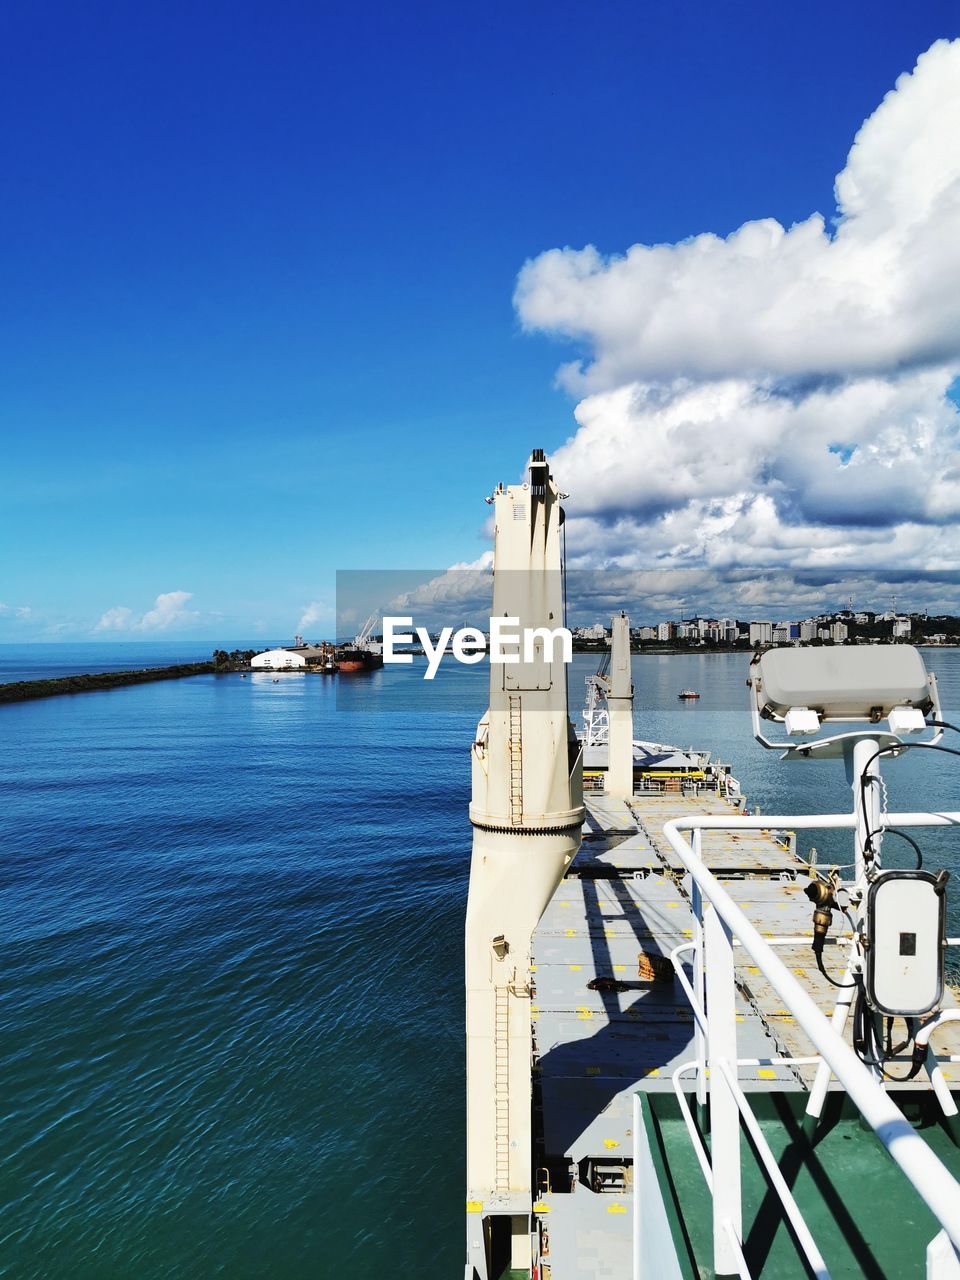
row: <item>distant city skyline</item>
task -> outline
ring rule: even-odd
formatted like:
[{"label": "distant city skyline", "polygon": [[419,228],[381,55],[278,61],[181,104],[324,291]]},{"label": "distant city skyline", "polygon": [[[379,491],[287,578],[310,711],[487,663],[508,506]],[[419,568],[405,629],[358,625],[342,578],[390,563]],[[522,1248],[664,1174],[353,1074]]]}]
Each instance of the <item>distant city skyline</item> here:
[{"label": "distant city skyline", "polygon": [[943,286],[960,266],[955,190],[960,180],[960,12],[953,4],[844,6],[635,6],[612,10],[573,0],[469,8],[424,4],[170,10],[116,7],[99,14],[57,1],[4,13],[0,102],[13,126],[4,136],[0,414],[0,642],[285,637],[334,632],[337,568],[483,564],[491,543],[484,497],[498,480],[516,481],[531,447],[545,447],[567,501],[569,567],[858,567],[901,572],[960,565],[957,380],[960,369],[960,292]]}]

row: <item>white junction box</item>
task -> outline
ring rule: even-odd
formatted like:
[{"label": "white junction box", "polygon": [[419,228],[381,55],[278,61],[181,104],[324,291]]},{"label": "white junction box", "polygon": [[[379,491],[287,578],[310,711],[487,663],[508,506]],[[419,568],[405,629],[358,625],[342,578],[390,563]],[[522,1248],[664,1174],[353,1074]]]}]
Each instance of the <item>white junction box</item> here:
[{"label": "white junction box", "polygon": [[941,1003],[943,990],[946,873],[933,874],[920,870],[891,870],[882,873],[869,885],[867,896],[867,930],[869,941],[866,956],[866,993],[869,1004],[879,1013],[906,1017],[926,1015]]}]

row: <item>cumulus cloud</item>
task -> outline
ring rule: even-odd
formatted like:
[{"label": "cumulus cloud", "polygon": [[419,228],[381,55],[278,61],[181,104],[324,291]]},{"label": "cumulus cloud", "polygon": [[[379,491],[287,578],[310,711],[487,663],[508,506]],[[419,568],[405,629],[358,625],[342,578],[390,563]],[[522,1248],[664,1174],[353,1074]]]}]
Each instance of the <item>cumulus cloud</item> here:
[{"label": "cumulus cloud", "polygon": [[595,248],[550,250],[524,266],[514,300],[523,326],[580,343],[588,354],[560,370],[561,383],[583,397],[575,412],[579,430],[551,459],[557,479],[574,489],[568,545],[598,562],[636,563],[657,559],[829,564],[844,561],[929,565],[959,562],[960,544],[951,523],[960,514],[959,417],[953,393],[960,365],[960,41],[938,41],[898,83],[859,131],[836,183],[837,216],[830,228],[819,213],[788,229],[769,219],[746,224],[727,238],[706,234],[675,244],[635,245],[621,256],[603,257]]},{"label": "cumulus cloud", "polygon": [[110,609],[103,613],[95,627],[94,631],[124,631],[132,629],[135,619],[133,611],[127,607],[118,606]]},{"label": "cumulus cloud", "polygon": [[94,628],[96,632],[114,631],[119,632],[157,632],[180,628],[198,621],[201,616],[199,612],[186,608],[187,603],[193,598],[193,593],[179,590],[160,594],[156,597],[153,607],[140,614],[125,606],[119,606],[109,609],[103,614]]},{"label": "cumulus cloud", "polygon": [[298,634],[304,633],[317,623],[321,623],[326,626],[332,622],[332,611],[328,605],[321,601],[312,601],[304,607],[304,609],[296,628]]}]

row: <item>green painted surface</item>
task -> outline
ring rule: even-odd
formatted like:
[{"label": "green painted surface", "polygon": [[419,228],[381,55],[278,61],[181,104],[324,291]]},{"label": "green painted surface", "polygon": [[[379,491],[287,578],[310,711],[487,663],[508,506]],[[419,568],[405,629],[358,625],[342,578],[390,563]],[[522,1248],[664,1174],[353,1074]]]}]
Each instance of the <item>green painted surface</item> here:
[{"label": "green painted surface", "polygon": [[[802,1131],[802,1110],[807,1095],[770,1093],[750,1096],[761,1127],[834,1280],[906,1280],[926,1277],[925,1249],[940,1227],[871,1131],[862,1128],[858,1117],[839,1095],[830,1095],[827,1111],[812,1144]],[[710,1197],[674,1098],[650,1094],[643,1097],[650,1140],[656,1142],[655,1161],[665,1172],[665,1195],[669,1195],[668,1211],[683,1272],[692,1277],[712,1278],[712,1229]],[[746,1135],[741,1136],[744,1252],[753,1277],[769,1280],[790,1280],[810,1274],[785,1222],[783,1210]],[[931,1095],[897,1094],[897,1102],[955,1176],[960,1176],[960,1152],[931,1112]]]}]

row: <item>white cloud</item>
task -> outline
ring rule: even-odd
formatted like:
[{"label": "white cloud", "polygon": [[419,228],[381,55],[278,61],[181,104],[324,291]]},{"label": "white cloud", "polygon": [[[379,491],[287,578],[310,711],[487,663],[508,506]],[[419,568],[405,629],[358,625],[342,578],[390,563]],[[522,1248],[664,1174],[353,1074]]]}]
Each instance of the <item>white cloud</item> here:
[{"label": "white cloud", "polygon": [[898,83],[859,131],[836,185],[838,216],[832,235],[818,213],[787,230],[771,220],[748,223],[725,239],[709,234],[671,245],[634,245],[624,256],[602,257],[595,248],[551,250],[524,266],[514,298],[523,325],[585,344],[588,357],[561,370],[562,383],[585,397],[575,411],[579,430],[551,459],[558,482],[573,489],[569,545],[598,562],[640,563],[657,557],[730,563],[745,558],[770,563],[958,563],[960,544],[950,524],[960,513],[957,406],[947,392],[960,371],[960,43],[938,41]]},{"label": "white cloud", "polygon": [[184,607],[188,601],[192,599],[192,593],[184,591],[173,591],[158,595],[153,609],[146,612],[138,622],[137,629],[143,631],[154,631],[171,629],[197,620],[200,615],[195,611],[188,610]]},{"label": "white cloud", "polygon": [[[600,521],[589,542],[596,543],[604,526],[623,535],[630,524],[637,530],[631,542],[607,540],[621,555],[702,554],[704,542],[717,543],[748,532],[771,550],[827,546],[833,555],[859,557],[866,543],[882,563],[896,549],[898,525],[948,523],[960,515],[960,468],[957,463],[960,414],[944,393],[945,373],[935,368],[895,379],[862,379],[813,392],[798,400],[742,379],[696,384],[635,384],[586,398],[576,409],[579,432],[551,457],[557,477],[576,477],[568,546],[583,550],[583,516]],[[952,535],[946,529],[939,534],[942,551]]]},{"label": "white cloud", "polygon": [[735,373],[790,375],[869,373],[944,361],[960,348],[960,291],[955,287],[960,264],[960,147],[960,42],[938,41],[898,83],[860,130],[836,184],[839,218],[833,236],[818,213],[786,230],[772,218],[748,223],[725,239],[707,233],[673,245],[635,245],[624,255],[605,258],[594,248],[550,250],[522,268],[515,301],[524,326],[587,341],[594,351],[592,364],[567,370],[567,380],[579,390],[617,386],[628,380],[679,376],[722,377]]},{"label": "white cloud", "polygon": [[96,632],[110,631],[125,632],[155,632],[176,629],[197,622],[200,618],[200,613],[185,607],[193,597],[192,593],[180,590],[158,594],[153,607],[140,615],[124,605],[109,609],[103,614],[94,628]]},{"label": "white cloud", "polygon": [[20,621],[27,621],[32,617],[33,611],[29,606],[12,606],[0,601],[0,617],[13,617]]},{"label": "white cloud", "polygon": [[306,605],[296,628],[297,633],[302,634],[317,623],[321,623],[328,628],[333,623],[333,611],[327,603],[320,601],[313,601]]},{"label": "white cloud", "polygon": [[95,627],[94,631],[124,631],[132,629],[134,622],[134,615],[132,610],[123,606],[116,606],[103,613]]}]

